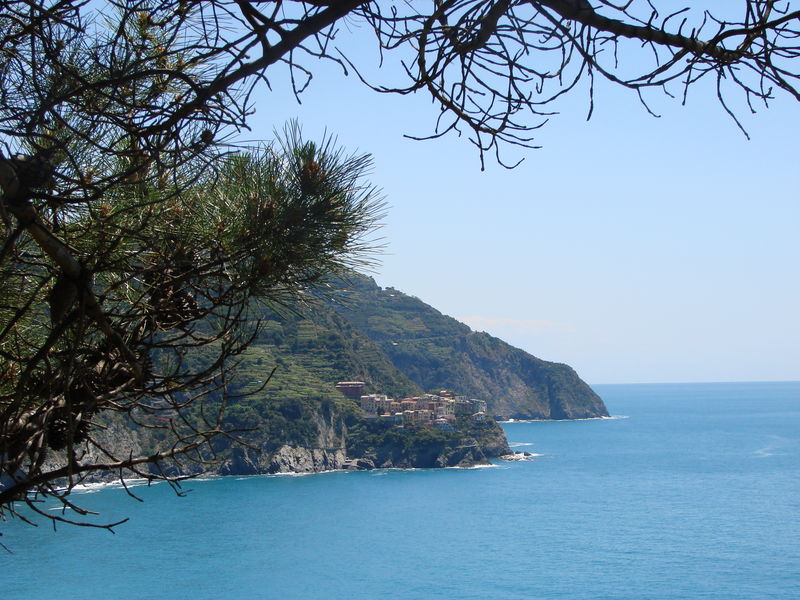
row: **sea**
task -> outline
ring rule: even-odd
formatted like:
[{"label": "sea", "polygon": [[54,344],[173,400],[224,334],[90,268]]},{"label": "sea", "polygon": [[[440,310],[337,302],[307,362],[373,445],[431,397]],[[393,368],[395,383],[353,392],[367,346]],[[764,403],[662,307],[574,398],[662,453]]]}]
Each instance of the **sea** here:
[{"label": "sea", "polygon": [[15,520],[1,524],[0,600],[137,599],[207,600],[230,599],[440,599],[481,600],[576,599],[640,600],[707,599],[800,599],[800,383],[596,385],[613,418],[565,422],[516,422],[503,424],[515,452],[530,452],[529,461],[497,462],[486,468],[400,471],[341,472],[302,476],[221,477],[187,482],[180,498],[165,484],[130,488],[140,502],[118,487],[94,487],[75,494],[75,503],[98,512],[106,522],[128,517],[114,532],[42,523],[35,528]]}]

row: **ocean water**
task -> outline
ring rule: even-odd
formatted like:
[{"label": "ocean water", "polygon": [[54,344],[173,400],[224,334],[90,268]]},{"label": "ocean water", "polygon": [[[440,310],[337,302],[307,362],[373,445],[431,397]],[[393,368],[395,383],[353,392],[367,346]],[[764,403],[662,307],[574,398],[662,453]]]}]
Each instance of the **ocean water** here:
[{"label": "ocean water", "polygon": [[2,523],[3,541],[14,553],[0,552],[0,600],[73,599],[402,599],[791,599],[800,598],[800,383],[625,385],[595,386],[616,419],[569,422],[510,423],[503,426],[516,450],[536,453],[534,460],[471,470],[383,471],[275,477],[222,478],[187,483],[192,491],[180,499],[164,484],[133,489],[145,502],[132,501],[121,489],[105,489],[75,496],[82,505],[101,512],[105,519],[132,518],[114,534],[98,530]]}]

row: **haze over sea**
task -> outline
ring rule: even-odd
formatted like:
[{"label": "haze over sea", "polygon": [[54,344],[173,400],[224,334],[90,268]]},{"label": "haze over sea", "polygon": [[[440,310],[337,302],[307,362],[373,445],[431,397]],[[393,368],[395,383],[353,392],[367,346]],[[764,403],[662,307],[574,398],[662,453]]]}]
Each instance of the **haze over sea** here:
[{"label": "haze over sea", "polygon": [[223,478],[188,483],[193,492],[177,499],[165,484],[135,490],[146,502],[133,502],[122,490],[108,488],[75,496],[85,507],[101,511],[105,519],[132,517],[116,534],[62,526],[55,534],[46,526],[35,529],[17,522],[2,524],[3,541],[14,553],[0,553],[0,600],[75,599],[378,599],[741,599],[800,599],[800,383],[595,385],[615,419],[593,421],[512,423],[504,425],[512,447],[537,454],[534,460],[472,470],[382,471],[275,477]]}]

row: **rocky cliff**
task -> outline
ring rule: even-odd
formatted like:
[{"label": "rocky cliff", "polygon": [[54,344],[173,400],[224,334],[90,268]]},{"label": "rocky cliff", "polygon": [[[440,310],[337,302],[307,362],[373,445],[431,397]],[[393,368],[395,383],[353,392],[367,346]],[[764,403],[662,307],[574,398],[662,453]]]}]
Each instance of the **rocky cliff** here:
[{"label": "rocky cliff", "polygon": [[[164,473],[171,476],[208,474],[225,475],[245,475],[291,473],[316,473],[335,470],[366,470],[380,468],[413,468],[468,467],[489,463],[490,459],[506,455],[510,452],[504,433],[494,420],[488,419],[483,423],[472,423],[470,419],[463,419],[451,433],[425,428],[399,427],[364,418],[354,404],[344,401],[338,405],[324,405],[318,410],[311,407],[304,416],[306,439],[268,434],[269,428],[260,429],[243,437],[244,445],[237,445],[221,437],[214,446],[216,459],[206,463],[180,458],[156,467],[145,467],[152,473]],[[151,430],[139,428],[121,414],[105,422],[105,428],[93,437],[118,458],[152,453],[160,447]],[[86,482],[118,480],[119,472],[91,473]],[[107,456],[88,451],[82,459],[87,462],[108,460]],[[47,468],[56,468],[62,465],[61,457],[53,455]],[[125,477],[136,477],[142,474],[127,472]]]},{"label": "rocky cliff", "polygon": [[466,467],[489,463],[490,459],[509,454],[509,449],[503,430],[492,418],[478,424],[463,418],[452,431],[424,428],[400,427],[364,417],[357,408],[346,406],[342,409],[332,408],[315,413],[312,418],[316,435],[304,443],[293,442],[276,444],[274,439],[250,439],[246,447],[233,447],[216,471],[220,474],[312,473],[333,470],[355,470],[381,468],[407,468]]}]

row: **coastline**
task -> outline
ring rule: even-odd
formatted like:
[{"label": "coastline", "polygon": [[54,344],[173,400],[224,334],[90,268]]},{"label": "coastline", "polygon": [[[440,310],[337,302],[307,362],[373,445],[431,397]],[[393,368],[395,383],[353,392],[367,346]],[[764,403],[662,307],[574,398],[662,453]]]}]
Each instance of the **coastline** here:
[{"label": "coastline", "polygon": [[[432,453],[440,458],[439,464],[429,458],[403,456],[401,460],[413,464],[393,465],[379,464],[375,456],[356,458],[346,458],[340,449],[336,449],[341,455],[334,460],[305,460],[315,451],[301,446],[284,446],[269,458],[274,459],[276,454],[283,452],[288,460],[278,461],[269,460],[269,465],[259,460],[246,461],[232,460],[224,461],[225,468],[219,472],[209,471],[201,473],[178,475],[181,482],[202,481],[226,477],[244,478],[255,477],[299,477],[309,475],[358,471],[372,471],[377,472],[446,469],[478,469],[498,467],[498,462],[516,462],[533,460],[543,455],[519,450],[513,445],[507,445],[503,436],[505,444],[494,446],[479,449],[480,445],[469,446],[477,452],[464,452],[464,448],[454,453],[442,453],[443,447]],[[107,488],[133,488],[162,482],[138,477],[125,480],[125,484],[121,483],[116,473],[111,479],[107,473],[103,480],[80,484],[73,489],[73,493],[88,494]],[[512,419],[494,422],[500,424],[602,420],[614,420],[628,417],[622,416],[606,416],[578,419]]]},{"label": "coastline", "polygon": [[[245,480],[257,478],[306,477],[310,476],[332,474],[341,474],[359,472],[368,472],[378,475],[396,471],[404,472],[442,470],[475,470],[495,468],[501,466],[491,462],[463,466],[423,467],[380,467],[372,469],[357,469],[347,468],[302,472],[287,472],[244,474],[229,474],[223,475],[212,473],[206,473],[181,479],[181,483],[202,482],[226,479]],[[166,483],[162,480],[149,480],[141,478],[126,479],[124,486],[119,480],[87,483],[77,485],[71,490],[70,494],[91,494],[107,489],[121,489],[153,486]],[[515,462],[523,459],[508,458],[504,456],[495,458],[506,462]],[[506,456],[511,456],[523,453],[514,453]],[[539,454],[533,454],[534,457],[543,456]]]},{"label": "coastline", "polygon": [[500,424],[527,423],[542,422],[570,422],[585,421],[608,420],[616,420],[627,419],[630,417],[626,415],[611,415],[609,416],[588,417],[582,418],[554,419],[518,419],[498,420],[497,422]]}]

